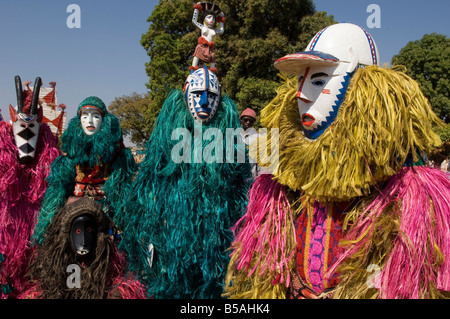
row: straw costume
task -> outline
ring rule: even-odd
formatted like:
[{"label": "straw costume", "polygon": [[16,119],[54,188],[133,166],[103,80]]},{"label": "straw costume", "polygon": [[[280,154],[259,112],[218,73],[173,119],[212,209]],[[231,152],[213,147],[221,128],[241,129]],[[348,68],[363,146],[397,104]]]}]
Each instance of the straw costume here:
[{"label": "straw costume", "polygon": [[[124,256],[120,255],[109,231],[111,221],[104,213],[101,205],[92,198],[85,197],[65,206],[56,214],[46,232],[44,244],[37,247],[35,255],[31,263],[28,275],[32,283],[31,287],[20,295],[19,298],[27,299],[146,299],[146,289],[130,274],[125,273],[126,264]],[[75,269],[79,270],[78,287],[75,277]]]},{"label": "straw costume", "polygon": [[[156,121],[155,128],[146,146],[145,158],[133,187],[127,209],[129,223],[124,231],[126,235],[118,247],[128,252],[130,270],[138,273],[147,284],[149,295],[155,298],[221,298],[225,274],[229,259],[227,250],[232,240],[231,227],[241,216],[246,204],[246,195],[251,175],[249,163],[244,159],[245,146],[241,140],[238,144],[240,123],[234,102],[226,96],[220,98],[220,88],[216,75],[205,66],[190,75],[186,81],[185,92],[176,89],[169,94]],[[228,141],[226,137],[227,128],[233,132]]]},{"label": "straw costume", "polygon": [[11,123],[0,120],[0,298],[14,298],[26,288],[26,282],[25,275],[31,252],[29,242],[39,209],[41,205],[47,184],[45,180],[49,174],[51,163],[60,155],[56,140],[47,124],[41,123],[42,117],[42,110],[38,102],[41,79],[37,77],[33,91],[27,86],[26,90],[22,92],[22,83],[19,76],[15,76],[18,105],[17,111],[10,105]]},{"label": "straw costume", "polygon": [[[402,67],[384,68],[377,66],[378,53],[372,38],[362,29],[352,24],[337,24],[320,31],[312,40],[306,51],[285,56],[274,63],[276,67],[286,73],[295,74],[296,78],[284,77],[284,83],[277,91],[277,96],[261,112],[261,121],[266,128],[279,128],[279,162],[272,174],[259,177],[250,191],[246,215],[234,226],[235,236],[227,275],[225,296],[231,298],[428,298],[444,296],[450,289],[450,180],[438,170],[425,166],[422,155],[441,143],[431,125],[442,125],[415,81],[410,78]],[[325,99],[332,102],[324,117],[316,103]],[[330,82],[340,77],[335,96]],[[347,43],[359,38],[361,43]]]},{"label": "straw costume", "polygon": [[[92,197],[102,203],[104,211],[114,221],[115,225],[112,230],[119,238],[123,215],[119,213],[130,187],[137,167],[130,150],[123,145],[122,132],[119,121],[114,115],[108,112],[102,100],[97,97],[87,97],[79,106],[77,111],[78,116],[72,119],[62,137],[62,150],[64,154],[57,158],[52,165],[51,173],[48,179],[48,186],[40,213],[38,223],[35,229],[33,237],[37,244],[42,245],[46,229],[51,222],[56,212],[66,204],[83,197]],[[87,135],[82,126],[82,113],[86,108],[96,110],[102,117],[102,121],[96,133],[92,135]]]}]

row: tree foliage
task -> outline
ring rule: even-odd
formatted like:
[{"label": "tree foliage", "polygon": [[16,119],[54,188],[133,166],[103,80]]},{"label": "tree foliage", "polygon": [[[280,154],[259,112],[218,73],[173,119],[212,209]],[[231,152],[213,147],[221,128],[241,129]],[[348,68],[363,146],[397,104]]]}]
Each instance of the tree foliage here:
[{"label": "tree foliage", "polygon": [[408,42],[405,47],[400,50],[399,54],[392,58],[392,65],[402,64],[406,66],[408,74],[417,81],[424,94],[429,100],[435,113],[443,120],[449,115],[450,111],[450,39],[441,34],[433,33],[431,34],[425,34],[420,40]]},{"label": "tree foliage", "polygon": [[[240,111],[248,107],[254,108],[257,113],[276,95],[274,90],[279,84],[276,70],[273,66],[274,61],[286,54],[303,50],[315,33],[325,26],[335,23],[334,18],[323,12],[315,12],[315,8],[312,0],[282,0],[278,1],[258,0],[239,1],[235,0],[215,1],[226,15],[225,33],[215,38],[215,54],[217,62],[218,74],[222,87],[222,92],[234,100]],[[151,59],[145,66],[150,79],[147,85],[150,91],[150,97],[161,107],[168,93],[175,88],[182,88],[189,71],[199,32],[192,22],[193,8],[193,0],[162,0],[155,7],[148,20],[150,26],[147,32],[142,36],[141,43]]]},{"label": "tree foliage", "polygon": [[407,72],[411,77],[417,81],[424,94],[428,99],[435,113],[443,120],[447,123],[446,127],[440,128],[436,127],[435,130],[442,139],[443,144],[440,148],[436,148],[429,156],[429,158],[439,164],[450,152],[450,54],[450,39],[441,34],[433,33],[431,34],[426,34],[419,40],[410,42],[400,50],[399,54],[392,57],[392,65],[403,65],[407,67]]},{"label": "tree foliage", "polygon": [[[218,73],[223,92],[236,102],[239,112],[250,106],[258,113],[275,95],[275,90],[279,85],[278,71],[272,66],[275,60],[287,54],[304,50],[312,37],[321,29],[336,22],[332,16],[322,12],[315,12],[315,7],[312,0],[282,0],[278,1],[258,0],[221,0],[216,2],[225,14],[225,33],[214,38]],[[153,129],[153,125],[166,98],[171,90],[183,87],[191,66],[194,52],[200,32],[192,23],[193,5],[196,1],[188,0],[160,0],[147,20],[150,24],[148,31],[142,35],[141,44],[147,52],[150,60],[146,65],[146,71],[149,77],[147,85],[149,91],[146,95],[133,94],[115,99],[109,107],[110,111],[120,119],[124,130],[135,144],[142,145],[147,141]]]},{"label": "tree foliage", "polygon": [[155,122],[158,115],[158,111],[155,107],[156,104],[150,99],[150,93],[142,94],[138,94],[134,92],[128,96],[117,97],[108,107],[109,111],[115,115],[120,121],[125,136],[130,136],[130,141],[137,145],[141,146],[145,144],[149,138],[153,123]]}]

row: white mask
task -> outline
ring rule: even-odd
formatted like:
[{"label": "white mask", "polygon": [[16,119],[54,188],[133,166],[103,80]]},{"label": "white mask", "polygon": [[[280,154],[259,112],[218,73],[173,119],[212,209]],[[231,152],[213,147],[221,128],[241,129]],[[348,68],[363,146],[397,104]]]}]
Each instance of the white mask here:
[{"label": "white mask", "polygon": [[372,37],[363,29],[356,25],[348,23],[342,23],[329,26],[318,32],[310,42],[305,51],[287,55],[275,61],[275,67],[279,70],[298,77],[299,84],[297,97],[299,110],[305,136],[310,139],[316,139],[322,134],[324,130],[332,124],[344,99],[351,77],[358,67],[377,64],[379,60],[378,50]]},{"label": "white mask", "polygon": [[80,118],[82,127],[86,135],[91,136],[97,133],[100,129],[101,125],[103,121],[103,118],[100,112],[100,111],[95,108],[91,108],[87,107],[82,109]]},{"label": "white mask", "polygon": [[308,138],[314,139],[321,135],[324,130],[332,124],[336,117],[340,106],[343,102],[350,78],[350,74],[345,69],[342,64],[338,66],[305,66],[298,77],[298,90],[297,95],[300,117],[305,133]]}]

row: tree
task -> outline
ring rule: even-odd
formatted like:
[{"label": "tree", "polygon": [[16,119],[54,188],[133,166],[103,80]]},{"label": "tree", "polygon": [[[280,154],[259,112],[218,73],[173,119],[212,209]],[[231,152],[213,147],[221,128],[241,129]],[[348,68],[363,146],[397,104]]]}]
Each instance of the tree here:
[{"label": "tree", "polygon": [[[215,38],[215,51],[219,77],[223,92],[235,101],[239,111],[251,106],[257,113],[275,96],[275,89],[280,85],[277,70],[272,66],[275,60],[287,54],[304,50],[312,37],[321,29],[337,22],[324,12],[316,12],[312,0],[282,0],[278,1],[256,0],[241,1],[235,0],[216,1],[225,14],[225,33]],[[149,77],[147,85],[149,92],[144,95],[134,94],[117,98],[109,107],[110,111],[120,119],[125,132],[131,136],[131,141],[142,146],[148,139],[152,131],[154,123],[165,100],[170,91],[176,88],[182,88],[189,72],[199,32],[192,22],[194,0],[161,0],[147,20],[150,24],[148,31],[142,35],[141,43],[151,59],[146,65],[146,71]]]},{"label": "tree", "polygon": [[155,107],[156,104],[150,99],[150,93],[142,94],[138,94],[134,92],[129,96],[117,97],[108,107],[109,111],[115,115],[121,121],[121,125],[125,136],[130,136],[130,141],[139,146],[143,146],[147,141],[153,128],[153,123],[155,122],[159,112]]},{"label": "tree", "polygon": [[[248,107],[253,108],[258,113],[275,95],[275,90],[279,85],[278,71],[274,68],[273,63],[279,58],[287,54],[304,50],[311,39],[319,30],[335,22],[332,16],[328,16],[323,12],[318,12],[313,15],[304,16],[301,20],[295,17],[294,12],[302,12],[301,8],[292,11],[290,15],[281,13],[289,9],[276,8],[276,4],[280,5],[280,2],[271,2],[274,8],[268,9],[268,13],[274,10],[278,12],[278,17],[260,17],[257,22],[252,22],[253,28],[237,28],[236,33],[230,32],[229,36],[225,36],[217,42],[225,47],[218,47],[216,54],[218,61],[222,62],[218,74],[224,88],[224,92],[232,97],[236,102],[240,111]],[[251,18],[258,13],[247,13]],[[255,31],[258,25],[261,31]],[[297,1],[301,4],[306,2]],[[267,22],[263,22],[264,18]]]},{"label": "tree", "polygon": [[392,65],[402,65],[406,66],[408,75],[417,81],[424,94],[428,99],[435,113],[443,120],[447,123],[445,128],[440,128],[436,127],[435,131],[439,134],[444,144],[429,154],[429,158],[439,163],[449,154],[450,148],[450,74],[450,39],[441,34],[433,33],[431,34],[425,34],[420,40],[409,42],[399,53],[392,58]]},{"label": "tree", "polygon": [[418,83],[425,96],[429,99],[435,113],[443,120],[450,114],[450,39],[441,34],[433,33],[431,34],[426,34],[419,40],[410,42],[396,55],[392,58],[392,65],[402,65],[406,66],[408,75],[415,79]]},{"label": "tree", "polygon": [[[241,1],[235,0],[216,1],[225,14],[225,33],[215,38],[215,53],[217,61],[218,74],[222,87],[222,91],[236,102],[239,111],[251,106],[258,113],[275,95],[275,88],[279,86],[278,72],[273,66],[273,62],[285,54],[303,50],[315,33],[324,27],[335,23],[334,18],[323,12],[316,13],[312,0],[282,0],[278,1],[256,0]],[[151,98],[160,108],[171,89],[182,88],[192,61],[192,57],[199,34],[198,30],[191,22],[194,2],[190,0],[162,0],[155,7],[149,19],[150,25],[149,30],[142,36],[141,43],[151,59],[145,66],[150,79],[147,84]]]}]

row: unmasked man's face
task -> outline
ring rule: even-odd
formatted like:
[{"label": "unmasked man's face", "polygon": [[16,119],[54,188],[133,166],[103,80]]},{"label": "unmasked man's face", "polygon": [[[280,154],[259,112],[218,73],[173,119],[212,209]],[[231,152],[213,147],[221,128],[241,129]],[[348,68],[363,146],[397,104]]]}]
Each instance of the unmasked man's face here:
[{"label": "unmasked man's face", "polygon": [[97,133],[100,129],[103,119],[102,115],[101,114],[97,109],[93,108],[84,108],[82,110],[80,118],[83,130],[84,131],[86,135],[91,136]]}]

